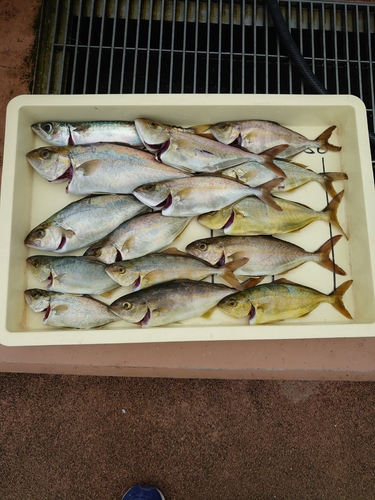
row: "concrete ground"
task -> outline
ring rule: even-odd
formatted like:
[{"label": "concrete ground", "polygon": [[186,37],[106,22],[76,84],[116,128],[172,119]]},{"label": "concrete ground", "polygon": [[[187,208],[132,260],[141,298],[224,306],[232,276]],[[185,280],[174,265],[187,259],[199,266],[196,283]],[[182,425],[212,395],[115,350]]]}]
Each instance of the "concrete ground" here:
[{"label": "concrete ground", "polygon": [[[0,347],[0,471],[0,500],[82,499],[117,500],[135,482],[155,483],[169,500],[237,499],[252,500],[286,499],[371,500],[375,497],[374,419],[375,414],[375,340],[369,339],[329,339],[304,341],[195,343],[155,345],[81,346],[18,348]],[[11,97],[29,92],[35,51],[35,39],[41,0],[7,2],[0,0],[0,153],[3,148],[5,109]]]}]

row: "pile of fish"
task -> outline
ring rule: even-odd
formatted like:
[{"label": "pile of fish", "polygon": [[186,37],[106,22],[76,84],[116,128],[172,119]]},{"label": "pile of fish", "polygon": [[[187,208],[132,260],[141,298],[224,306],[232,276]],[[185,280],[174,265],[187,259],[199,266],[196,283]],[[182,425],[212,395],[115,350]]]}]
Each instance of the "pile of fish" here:
[{"label": "pile of fish", "polygon": [[[66,183],[66,193],[81,196],[31,230],[24,240],[26,245],[43,253],[27,258],[28,269],[47,288],[25,290],[25,300],[34,312],[44,312],[44,325],[67,328],[95,328],[121,319],[145,327],[165,325],[194,317],[209,316],[216,307],[234,318],[248,318],[249,324],[263,324],[303,316],[323,302],[329,302],[348,319],[352,316],[343,304],[343,296],[353,281],[348,280],[328,295],[303,285],[282,279],[260,284],[264,277],[279,275],[311,261],[339,275],[347,273],[330,259],[330,253],[342,235],[336,235],[311,252],[276,236],[298,230],[317,220],[327,221],[345,235],[337,218],[337,211],[344,192],[336,193],[332,183],[348,179],[344,172],[317,173],[291,160],[300,152],[313,149],[336,152],[342,148],[328,143],[335,126],[329,128],[313,141],[274,122],[256,120],[200,125],[188,128],[168,126],[149,119],[140,118],[132,122],[93,122],[71,123],[51,122],[34,124],[31,129],[48,144],[29,152],[26,159],[38,173],[51,183]],[[318,182],[332,198],[323,210],[317,211],[305,205],[275,196],[276,193],[293,190],[309,182]],[[222,235],[191,241],[182,252],[172,245],[194,219],[211,230],[219,230]],[[133,290],[106,304],[103,300],[122,287],[132,286]],[[211,276],[223,279],[226,284],[204,281]]]}]

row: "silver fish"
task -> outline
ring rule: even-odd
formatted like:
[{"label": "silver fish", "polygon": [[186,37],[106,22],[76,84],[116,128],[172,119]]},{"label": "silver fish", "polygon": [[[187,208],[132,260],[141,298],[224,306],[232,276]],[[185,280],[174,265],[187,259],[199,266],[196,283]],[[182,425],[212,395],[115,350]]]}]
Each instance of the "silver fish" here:
[{"label": "silver fish", "polygon": [[89,196],[69,204],[61,210],[57,212],[33,229],[27,236],[24,243],[28,246],[42,250],[64,253],[85,247],[99,240],[123,222],[130,219],[136,215],[148,212],[151,210],[140,202],[132,195],[100,195],[96,196]]},{"label": "silver fish", "polygon": [[48,326],[63,328],[89,329],[99,327],[114,321],[118,321],[119,317],[113,313],[107,305],[89,296],[81,296],[36,289],[29,289],[24,292],[25,301],[34,312],[45,312],[43,323]]},{"label": "silver fish", "polygon": [[186,247],[186,251],[196,257],[208,262],[213,266],[217,265],[221,266],[236,260],[246,258],[245,264],[235,271],[236,275],[260,276],[282,274],[303,264],[308,261],[315,262],[335,273],[342,275],[347,274],[328,257],[334,245],[342,238],[340,234],[327,241],[318,249],[314,252],[309,252],[294,244],[271,236],[220,236],[196,240]]},{"label": "silver fish", "polygon": [[134,121],[97,121],[75,122],[70,123],[66,122],[50,121],[52,122],[44,122],[36,123],[31,126],[32,130],[42,139],[49,144],[57,146],[88,144],[100,142],[111,142],[122,143],[134,146],[144,146],[136,131]]},{"label": "silver fish", "polygon": [[213,284],[205,281],[183,280],[176,280],[169,282],[158,284],[148,288],[122,296],[113,302],[110,307],[113,312],[123,319],[129,322],[138,324],[143,327],[159,326],[201,316],[214,308],[221,299],[232,294],[237,290],[220,284]]},{"label": "silver fish", "polygon": [[222,311],[233,317],[238,318],[248,317],[249,324],[261,324],[274,322],[289,319],[298,318],[307,314],[317,307],[320,303],[327,302],[331,304],[342,314],[348,319],[352,319],[351,315],[345,307],[343,303],[343,296],[352,283],[352,280],[347,281],[341,285],[329,295],[327,295],[316,290],[284,279],[280,279],[271,283],[265,284],[261,284],[253,288],[238,292],[229,297],[222,299],[218,306]]},{"label": "silver fish", "polygon": [[156,183],[149,183],[136,188],[133,193],[140,201],[149,206],[154,208],[156,207],[161,209],[163,215],[168,216],[192,216],[205,213],[222,208],[238,200],[247,196],[256,196],[263,202],[269,205],[276,210],[280,210],[280,208],[269,193],[268,189],[280,182],[278,178],[263,186],[256,188],[252,188],[243,183],[233,179],[218,175],[199,175],[191,177]]},{"label": "silver fish", "polygon": [[151,252],[155,252],[168,246],[187,226],[192,218],[180,217],[165,217],[159,213],[148,213],[134,218],[121,224],[114,230],[99,241],[87,249],[84,255],[92,257],[107,264],[111,264],[117,261],[127,260],[139,257]]},{"label": "silver fish", "polygon": [[105,264],[89,258],[78,256],[56,256],[37,255],[29,257],[26,261],[28,266],[34,276],[41,282],[47,282],[47,289],[53,291],[64,293],[99,295],[111,291],[118,287],[118,284],[106,273]]},{"label": "silver fish", "polygon": [[186,253],[180,252],[176,249],[168,249],[163,253],[151,253],[145,256],[126,261],[117,262],[107,266],[105,270],[109,276],[119,284],[123,286],[133,285],[133,290],[135,291],[146,288],[159,283],[180,279],[202,280],[211,275],[222,276],[232,287],[240,289],[240,284],[234,276],[233,272],[246,263],[247,259],[243,258],[219,267],[215,267]]},{"label": "silver fish", "polygon": [[171,130],[163,125],[154,121],[145,119],[136,119],[135,123],[137,131],[147,149],[151,151],[155,152],[157,159],[165,164],[178,168],[188,168],[196,172],[213,173],[228,167],[240,164],[249,160],[257,161],[271,170],[280,177],[285,177],[284,172],[273,163],[273,158],[286,148],[288,145],[280,145],[267,151],[263,150],[262,154],[258,155],[236,148],[222,144],[214,140],[193,134],[187,134],[178,130]]},{"label": "silver fish", "polygon": [[[312,181],[318,182],[329,194],[333,198],[337,193],[333,187],[332,182],[337,181],[348,180],[347,174],[343,172],[327,172],[317,173],[303,165],[291,161],[275,159],[274,163],[281,168],[286,175],[286,178],[282,179],[278,185],[270,191],[276,192],[293,190]],[[251,187],[255,187],[265,183],[275,178],[275,174],[258,163],[252,162],[246,162],[246,163],[221,171],[221,174],[238,179]]]},{"label": "silver fish", "polygon": [[130,194],[134,188],[146,182],[153,182],[176,178],[184,177],[190,173],[188,169],[184,171],[157,162],[150,153],[126,146],[115,144],[91,144],[79,146],[49,146],[30,151],[27,155],[28,161],[37,172],[51,182],[62,182],[68,180],[66,191],[70,194],[83,195],[95,193],[117,193]]},{"label": "silver fish", "polygon": [[254,197],[247,197],[234,204],[227,206],[220,210],[200,215],[197,219],[202,225],[211,229],[216,229],[223,230],[225,234],[236,235],[262,235],[283,234],[299,230],[311,223],[317,220],[323,220],[335,226],[346,236],[337,218],[337,211],[341,200],[345,191],[340,191],[321,212],[312,209],[305,205],[280,198],[274,198],[282,210],[278,211],[274,210]]},{"label": "silver fish", "polygon": [[286,144],[289,146],[279,153],[277,157],[284,158],[290,158],[303,151],[310,148],[316,148],[331,151],[340,151],[342,148],[331,144],[328,141],[336,126],[332,126],[327,129],[314,140],[311,140],[300,134],[288,128],[282,126],[278,123],[264,120],[245,120],[243,121],[230,121],[222,122],[212,125],[200,125],[193,127],[197,133],[212,134],[216,139],[224,144],[234,144],[239,145],[247,150],[257,154],[281,144]]}]

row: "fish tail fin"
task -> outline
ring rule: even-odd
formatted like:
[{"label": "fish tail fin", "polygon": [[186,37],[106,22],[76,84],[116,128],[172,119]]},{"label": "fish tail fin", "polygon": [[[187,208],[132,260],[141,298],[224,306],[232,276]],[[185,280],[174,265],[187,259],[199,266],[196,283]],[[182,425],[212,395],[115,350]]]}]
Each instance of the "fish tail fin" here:
[{"label": "fish tail fin", "polygon": [[348,178],[347,174],[343,172],[329,172],[321,174],[321,181],[324,187],[328,193],[332,198],[336,196],[337,193],[334,188],[332,184],[333,181],[347,180]]},{"label": "fish tail fin", "polygon": [[333,272],[340,275],[346,275],[346,272],[336,264],[330,259],[329,255],[334,245],[341,239],[342,235],[336,235],[331,239],[327,240],[315,253],[319,258],[319,264]]},{"label": "fish tail fin", "polygon": [[353,319],[351,315],[344,305],[343,301],[343,297],[345,293],[351,285],[353,281],[354,280],[348,280],[342,284],[335,290],[329,295],[332,305],[342,314],[347,318],[349,319]]},{"label": "fish tail fin", "polygon": [[327,129],[315,139],[316,141],[320,143],[319,149],[323,149],[328,151],[332,151],[336,152],[341,151],[341,147],[330,144],[328,141],[336,127],[337,126],[332,126]]},{"label": "fish tail fin", "polygon": [[288,147],[288,144],[282,144],[269,149],[264,151],[260,155],[263,159],[263,165],[269,169],[277,175],[282,178],[286,178],[286,175],[283,170],[279,167],[273,162],[274,158]]},{"label": "fish tail fin", "polygon": [[283,179],[281,178],[276,178],[263,184],[259,186],[258,187],[259,192],[257,193],[257,197],[262,201],[276,210],[281,211],[282,211],[282,208],[276,203],[275,198],[271,195],[270,191],[276,187]]},{"label": "fish tail fin", "polygon": [[222,271],[222,275],[223,279],[227,281],[230,285],[238,290],[242,290],[242,283],[235,277],[234,272],[237,269],[241,267],[247,263],[249,259],[245,257],[244,258],[238,259],[227,263],[220,268]]},{"label": "fish tail fin", "polygon": [[262,281],[265,277],[266,276],[262,276],[258,277],[252,277],[241,283],[241,290],[245,290],[251,288],[255,286]]},{"label": "fish tail fin", "polygon": [[348,237],[342,228],[338,220],[337,215],[337,211],[341,201],[344,194],[344,190],[343,190],[334,197],[326,207],[323,211],[323,212],[328,214],[328,221],[342,232],[346,238],[347,239],[349,238]]}]

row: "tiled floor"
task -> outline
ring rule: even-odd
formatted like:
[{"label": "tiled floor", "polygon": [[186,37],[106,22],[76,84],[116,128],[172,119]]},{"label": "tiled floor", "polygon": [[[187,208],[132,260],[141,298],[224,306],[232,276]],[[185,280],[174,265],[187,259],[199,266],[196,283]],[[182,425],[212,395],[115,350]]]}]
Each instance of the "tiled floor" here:
[{"label": "tiled floor", "polygon": [[[163,489],[167,500],[237,499],[375,499],[374,419],[375,415],[374,385],[369,382],[338,382],[343,380],[366,381],[375,380],[375,339],[356,339],[170,344],[12,348],[0,346],[1,392],[1,451],[0,498],[5,500],[36,499],[119,499],[123,491],[136,481],[153,481]],[[6,105],[12,97],[28,92],[34,54],[35,28],[41,0],[0,2],[0,152],[2,148]],[[75,377],[70,374],[97,376]]]}]

